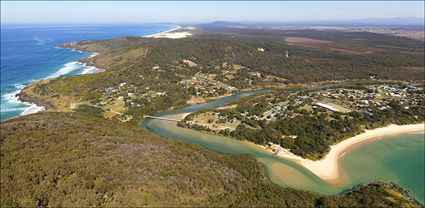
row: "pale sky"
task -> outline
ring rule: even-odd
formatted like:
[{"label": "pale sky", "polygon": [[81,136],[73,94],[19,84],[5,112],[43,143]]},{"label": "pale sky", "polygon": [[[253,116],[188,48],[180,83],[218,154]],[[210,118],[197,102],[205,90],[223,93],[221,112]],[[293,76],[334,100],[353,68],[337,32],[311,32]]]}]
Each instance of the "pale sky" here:
[{"label": "pale sky", "polygon": [[261,2],[250,1],[246,2],[238,1],[206,1],[200,2],[194,1],[176,2],[178,1],[137,2],[133,1],[129,2],[97,1],[51,2],[23,1],[1,1],[1,23],[128,23],[183,22],[209,22],[218,20],[233,21],[294,21],[317,20],[343,20],[371,18],[406,17],[417,17],[424,18],[424,1],[356,1],[303,1],[299,2],[293,1],[279,2],[275,1]]}]

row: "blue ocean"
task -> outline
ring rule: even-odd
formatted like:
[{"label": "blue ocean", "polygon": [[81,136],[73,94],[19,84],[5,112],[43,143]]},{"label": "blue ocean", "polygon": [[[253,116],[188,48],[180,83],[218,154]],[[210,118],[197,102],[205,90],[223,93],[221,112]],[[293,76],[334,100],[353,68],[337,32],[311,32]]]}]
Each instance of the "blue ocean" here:
[{"label": "blue ocean", "polygon": [[40,110],[40,107],[32,104],[19,102],[15,95],[28,84],[37,80],[48,79],[63,76],[67,76],[81,74],[91,70],[78,61],[84,58],[95,55],[74,50],[58,48],[58,46],[66,42],[84,40],[91,40],[108,39],[126,36],[144,36],[169,30],[175,27],[174,25],[151,24],[135,25],[26,25],[5,25],[1,24],[1,99],[0,120],[4,120],[21,115],[29,114]]}]

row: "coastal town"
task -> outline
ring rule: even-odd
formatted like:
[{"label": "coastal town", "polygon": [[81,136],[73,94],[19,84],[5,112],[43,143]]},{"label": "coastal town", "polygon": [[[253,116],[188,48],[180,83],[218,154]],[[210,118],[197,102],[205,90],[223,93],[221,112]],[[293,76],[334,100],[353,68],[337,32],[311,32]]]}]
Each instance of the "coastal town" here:
[{"label": "coastal town", "polygon": [[[213,71],[204,70],[202,65],[198,64],[192,59],[184,59],[173,67],[173,75],[176,79],[175,84],[177,88],[183,92],[188,104],[198,103],[224,96],[235,94],[244,90],[262,88],[283,88],[286,84],[286,79],[247,68],[240,65],[223,63],[214,67]],[[151,70],[159,74],[141,74],[134,78],[138,83],[134,81],[117,83],[106,87],[94,94],[93,99],[79,104],[87,104],[99,107],[105,111],[103,113],[106,118],[116,118],[124,122],[131,120],[134,116],[130,109],[140,109],[153,102],[160,102],[168,97],[167,89],[163,86],[153,85],[143,81],[147,79],[157,79],[164,71],[160,66],[154,65]]]},{"label": "coastal town", "polygon": [[[263,95],[264,99],[259,100],[258,102],[252,103],[252,108],[246,108],[245,110],[239,109],[241,115],[253,120],[260,121],[273,121],[284,118],[293,117],[298,114],[313,113],[340,113],[344,114],[354,111],[361,112],[367,115],[373,115],[373,111],[389,109],[392,102],[398,102],[405,109],[420,106],[425,98],[423,86],[411,85],[397,85],[383,84],[381,85],[372,85],[364,87],[364,89],[358,89],[340,88],[323,90],[304,93],[299,93],[271,95]],[[216,120],[222,120],[227,118],[224,116],[220,116],[220,112],[215,112]],[[236,108],[238,105],[234,105],[229,108]]]},{"label": "coastal town", "polygon": [[[277,155],[295,156],[287,144],[297,140],[299,136],[304,136],[304,132],[300,134],[298,130],[277,130],[282,128],[286,129],[301,119],[306,120],[317,118],[332,125],[351,125],[360,119],[359,127],[349,127],[355,129],[372,121],[382,122],[382,118],[390,116],[396,112],[402,112],[407,115],[413,113],[422,108],[425,97],[423,84],[410,83],[398,84],[374,84],[357,87],[349,86],[333,87],[325,89],[307,91],[291,92],[280,91],[258,95],[239,103],[229,105],[219,109],[196,112],[189,115],[179,124],[181,126],[209,132],[237,137],[240,133],[248,131],[277,134],[281,136],[268,136],[263,140],[257,140],[258,136],[252,138],[254,142],[262,145]],[[413,117],[402,115],[399,119],[420,119],[419,114]],[[312,120],[314,125],[319,125],[316,121]]]},{"label": "coastal town", "polygon": [[[213,71],[203,70],[196,72],[194,76],[179,81],[179,83],[186,92],[190,95],[201,97],[213,97],[217,96],[230,95],[240,91],[252,88],[257,88],[274,87],[285,84],[285,79],[279,77],[264,73],[236,64],[229,64],[225,62],[220,65],[215,66]],[[189,60],[183,60],[183,63],[192,68],[198,66],[197,64]]]},{"label": "coastal town", "polygon": [[[265,111],[259,114],[246,111],[241,114],[253,120],[260,120],[273,121],[279,118],[293,117],[296,113],[315,112],[313,111],[324,112],[348,113],[352,111],[356,111],[361,112],[367,115],[373,115],[373,110],[383,110],[391,108],[390,102],[398,102],[404,109],[408,109],[413,106],[417,106],[421,104],[425,96],[423,92],[423,87],[418,87],[414,85],[409,86],[393,85],[384,84],[382,85],[375,85],[367,86],[363,89],[350,89],[342,88],[336,89],[322,90],[315,92],[288,95],[286,98],[274,97],[268,99],[267,106],[262,107]],[[261,105],[261,103],[253,105]]]},{"label": "coastal town", "polygon": [[198,72],[195,76],[190,79],[186,79],[179,82],[187,92],[188,94],[196,96],[205,97],[217,96],[226,95],[231,93],[235,93],[238,89],[215,79],[217,76],[217,74],[206,74]]}]

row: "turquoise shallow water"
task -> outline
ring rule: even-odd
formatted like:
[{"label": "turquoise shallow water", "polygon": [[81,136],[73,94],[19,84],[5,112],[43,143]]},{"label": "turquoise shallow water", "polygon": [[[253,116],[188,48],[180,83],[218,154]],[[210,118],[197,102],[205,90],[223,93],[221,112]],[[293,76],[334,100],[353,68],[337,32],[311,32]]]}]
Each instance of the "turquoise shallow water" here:
[{"label": "turquoise shallow water", "polygon": [[[268,176],[272,182],[287,187],[292,187],[311,191],[323,195],[335,194],[351,188],[361,183],[366,183],[374,181],[380,181],[393,182],[408,190],[415,197],[422,203],[424,203],[424,169],[425,147],[423,134],[418,134],[394,136],[379,140],[372,141],[358,146],[350,150],[343,156],[341,161],[343,169],[344,181],[337,185],[330,184],[322,180],[306,169],[295,163],[285,159],[278,157],[263,149],[257,147],[251,144],[227,137],[200,132],[194,130],[177,127],[176,122],[153,119],[147,119],[142,122],[142,126],[154,133],[168,138],[202,146],[208,149],[219,152],[229,154],[249,154],[253,156],[265,166]],[[264,91],[252,91],[238,94],[205,104],[194,105],[181,109],[156,114],[160,116],[174,117],[182,113],[192,112],[208,108],[215,108],[254,93],[262,92]]]},{"label": "turquoise shallow water", "polygon": [[342,159],[343,167],[352,184],[355,184],[378,180],[381,181],[393,182],[410,191],[413,196],[423,203],[425,200],[425,193],[424,189],[425,185],[424,174],[425,161],[424,153],[425,143],[423,134],[411,134],[389,137],[376,141],[367,143],[351,150]]}]

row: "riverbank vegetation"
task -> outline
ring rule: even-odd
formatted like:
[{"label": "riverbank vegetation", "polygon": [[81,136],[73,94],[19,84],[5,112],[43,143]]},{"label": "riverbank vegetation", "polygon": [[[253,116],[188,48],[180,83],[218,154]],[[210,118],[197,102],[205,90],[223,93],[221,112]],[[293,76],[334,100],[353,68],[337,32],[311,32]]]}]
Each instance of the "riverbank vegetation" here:
[{"label": "riverbank vegetation", "polygon": [[233,137],[240,140],[246,140],[266,146],[272,143],[290,150],[294,154],[313,159],[322,158],[329,150],[330,146],[345,139],[361,133],[366,129],[372,129],[392,124],[402,125],[423,122],[425,117],[423,85],[411,86],[404,84],[382,84],[357,85],[353,83],[349,83],[339,86],[335,86],[328,89],[318,89],[307,91],[292,92],[283,90],[269,94],[255,95],[232,104],[234,108],[229,108],[217,110],[206,110],[190,114],[178,125],[181,126]]},{"label": "riverbank vegetation", "polygon": [[1,206],[28,207],[40,207],[135,206],[153,206],[158,207],[176,206],[265,207],[312,207],[342,205],[353,203],[369,206],[377,205],[398,207],[404,204],[419,208],[420,204],[398,187],[390,187],[384,184],[362,186],[361,190],[356,191],[355,197],[345,194],[338,196],[320,197],[305,191],[279,187],[268,180],[261,165],[253,158],[247,155],[231,156],[219,154],[194,145],[187,144],[155,136],[138,127],[117,121],[103,118],[101,110],[87,105],[71,113],[47,112],[14,119],[0,123],[1,132],[1,173]]}]

